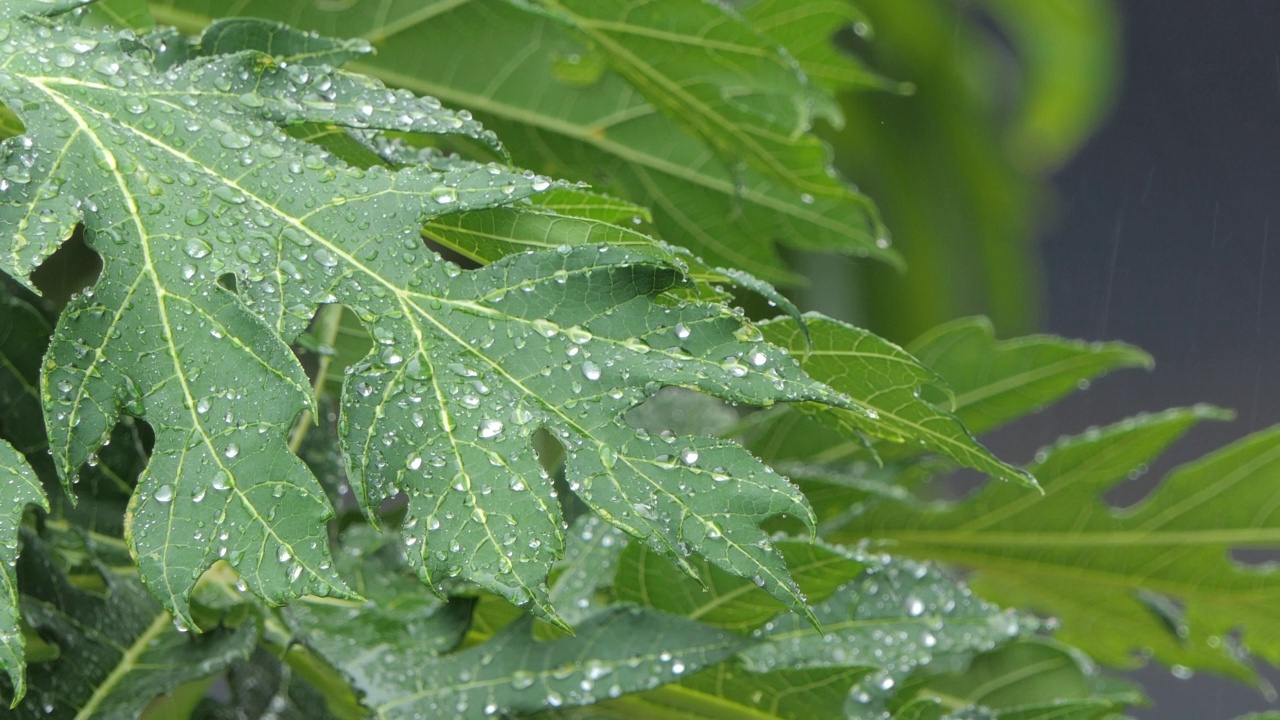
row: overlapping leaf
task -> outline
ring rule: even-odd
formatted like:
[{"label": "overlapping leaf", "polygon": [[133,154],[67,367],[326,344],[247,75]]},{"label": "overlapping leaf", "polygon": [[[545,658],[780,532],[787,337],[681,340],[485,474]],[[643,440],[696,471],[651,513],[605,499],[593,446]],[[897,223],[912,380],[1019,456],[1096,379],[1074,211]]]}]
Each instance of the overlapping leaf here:
[{"label": "overlapping leaf", "polygon": [[967,587],[933,567],[821,544],[790,541],[778,543],[788,555],[794,577],[814,595],[821,631],[788,614],[769,614],[777,607],[752,584],[704,567],[707,590],[652,559],[643,549],[632,546],[624,554],[613,586],[618,597],[736,630],[750,632],[755,642],[737,655],[739,659],[656,691],[605,705],[601,710],[615,716],[679,709],[692,718],[718,718],[727,707],[743,717],[780,718],[828,717],[879,718],[916,670],[961,667],[977,654],[1039,629],[1038,622],[1003,610],[974,596]]},{"label": "overlapping leaf", "polygon": [[1024,471],[999,460],[977,442],[957,419],[921,397],[923,387],[940,384],[939,378],[900,348],[867,331],[822,316],[810,315],[803,326],[793,320],[778,320],[761,326],[767,339],[790,350],[799,357],[807,372],[854,398],[875,412],[872,416],[834,412],[821,418],[850,434],[861,433],[898,442],[912,442],[965,466],[977,469],[997,478],[1034,485],[1034,479]]},{"label": "overlapping leaf", "polygon": [[197,639],[174,628],[171,617],[134,578],[119,577],[103,571],[98,577],[105,589],[99,593],[73,585],[34,534],[27,534],[18,567],[21,583],[23,616],[27,623],[59,651],[55,659],[28,667],[31,689],[12,715],[19,718],[67,717],[136,718],[152,700],[182,684],[215,674],[237,659],[247,658],[258,636],[252,621],[233,628],[214,628]]},{"label": "overlapping leaf", "polygon": [[781,0],[754,0],[741,9],[745,18],[785,49],[798,63],[813,87],[811,95],[815,114],[825,118],[838,128],[843,124],[843,114],[835,97],[838,92],[861,87],[905,91],[911,86],[892,82],[873,72],[857,57],[840,49],[834,35],[849,27],[860,37],[870,37],[872,31],[867,18],[853,3],[840,0],[810,0],[802,4]]},{"label": "overlapping leaf", "polygon": [[979,435],[1046,406],[1085,387],[1097,377],[1120,368],[1150,368],[1154,362],[1148,354],[1130,345],[1116,342],[1105,343],[1070,340],[1044,335],[1035,335],[997,341],[990,322],[983,318],[967,318],[944,324],[925,333],[907,346],[907,351],[944,379],[954,394],[954,413],[971,433]]},{"label": "overlapping leaf", "polygon": [[19,623],[17,579],[14,570],[18,554],[19,528],[24,513],[28,505],[48,506],[43,489],[31,468],[17,451],[9,444],[0,439],[0,491],[4,498],[0,515],[0,666],[8,675],[13,691],[12,701],[16,704],[25,692],[25,677],[23,671],[23,654],[24,642]]},{"label": "overlapping leaf", "polygon": [[810,515],[799,492],[735,444],[703,438],[655,438],[629,428],[618,416],[665,385],[689,386],[739,403],[814,400],[852,407],[849,401],[805,376],[795,362],[724,306],[654,300],[684,282],[678,271],[628,249],[583,245],[512,257],[468,274],[432,255],[417,236],[423,220],[444,212],[502,204],[547,188],[549,180],[497,166],[450,161],[444,171],[418,165],[394,171],[355,168],[280,131],[279,124],[319,121],[363,129],[490,136],[462,113],[308,61],[359,53],[364,44],[329,42],[267,24],[234,20],[214,26],[195,45],[174,49],[171,33],[150,41],[28,18],[8,24],[0,91],[20,108],[31,132],[6,143],[7,186],[0,217],[11,231],[0,246],[6,271],[21,279],[79,223],[105,263],[101,279],[65,311],[46,361],[43,389],[54,454],[67,478],[98,448],[121,412],[142,416],[155,428],[155,450],[131,506],[130,539],[145,581],[183,621],[190,587],[218,559],[226,559],[255,591],[273,602],[301,594],[346,595],[327,553],[323,521],[331,512],[314,478],[284,444],[291,423],[312,400],[309,384],[287,346],[322,304],[342,302],[369,328],[376,344],[345,385],[342,432],[351,485],[367,509],[402,492],[409,500],[404,532],[411,561],[426,582],[469,579],[553,618],[543,579],[562,546],[559,510],[528,437],[544,426],[566,447],[568,484],[594,511],[679,562],[695,551],[736,574],[752,578],[797,610],[804,604],[757,524],[774,514]]},{"label": "overlapping leaf", "polygon": [[1145,699],[1133,686],[1118,678],[1103,676],[1097,667],[1079,651],[1044,638],[1031,638],[1012,643],[977,657],[961,672],[953,675],[927,679],[921,696],[946,698],[951,705],[968,704],[993,711],[999,719],[1008,718],[1053,720],[1111,718],[1128,706],[1145,703]]},{"label": "overlapping leaf", "polygon": [[[389,83],[430,94],[474,111],[508,141],[517,162],[557,175],[585,181],[653,209],[656,226],[665,238],[689,248],[715,265],[733,266],[771,280],[790,278],[774,249],[775,240],[795,247],[845,251],[898,262],[871,204],[828,173],[828,152],[802,127],[812,88],[785,66],[775,45],[718,5],[677,0],[556,4],[551,10],[496,0],[453,2],[328,5],[270,0],[160,0],[151,4],[158,19],[197,30],[203,22],[232,13],[279,19],[327,34],[366,38],[380,48],[377,55],[359,64]],[[745,148],[755,164],[726,157],[727,148]],[[673,119],[653,102],[676,103],[665,110],[684,113]],[[765,74],[744,71],[759,64],[773,69]],[[609,42],[607,53],[592,43]],[[696,138],[681,123],[695,125]],[[732,37],[703,37],[712,31]]]},{"label": "overlapping leaf", "polygon": [[[955,462],[977,466],[965,458],[983,452],[980,445],[948,453],[948,446],[991,430],[1017,418],[1039,410],[1087,386],[1094,378],[1124,367],[1151,367],[1151,358],[1141,350],[1122,343],[1091,343],[1037,335],[997,341],[990,323],[983,318],[967,318],[948,323],[927,332],[905,348],[916,361],[903,363],[903,353],[895,348],[868,358],[873,367],[898,368],[901,378],[910,377],[921,395],[908,397],[901,386],[886,397],[907,403],[907,409],[931,417],[933,426],[949,429],[952,438],[932,438],[932,447]],[[752,430],[752,449],[794,479],[813,480],[804,486],[820,517],[845,516],[852,503],[886,494],[886,479],[905,483],[937,470],[918,466],[915,443],[873,445],[887,467],[876,470],[865,440],[850,439],[830,427],[835,416],[823,421],[789,409],[760,415]],[[835,375],[823,378],[858,396],[878,392],[874,383],[859,384],[858,376],[819,352],[811,372],[826,365]],[[866,333],[837,324],[828,329],[841,352],[851,353]],[[786,323],[768,333],[796,338],[797,351],[802,350],[795,332],[782,333]],[[866,435],[876,437],[876,426],[866,427]],[[869,344],[884,348],[884,343],[870,337]],[[906,458],[910,468],[892,461]],[[950,409],[950,414],[936,410],[936,405]]]},{"label": "overlapping leaf", "polygon": [[1033,470],[1045,485],[1045,498],[1020,495],[993,484],[961,504],[923,509],[888,504],[851,526],[850,533],[892,539],[897,552],[945,559],[980,570],[977,586],[993,598],[1055,614],[1063,621],[1062,637],[1108,664],[1131,664],[1136,651],[1151,652],[1160,661],[1249,677],[1252,673],[1240,655],[1252,653],[1274,664],[1280,661],[1280,641],[1271,612],[1280,590],[1275,570],[1237,565],[1228,554],[1235,548],[1275,548],[1278,522],[1273,500],[1280,459],[1280,435],[1274,430],[1261,432],[1170,473],[1161,486],[1136,507],[1117,513],[1099,500],[1099,495],[1142,469],[1198,421],[1223,417],[1223,412],[1203,407],[1140,417],[1066,440],[1042,454]]},{"label": "overlapping leaf", "polygon": [[302,601],[287,610],[294,636],[346,674],[363,694],[362,702],[380,718],[454,717],[481,718],[590,704],[670,683],[729,657],[748,642],[744,638],[713,627],[647,610],[617,607],[603,609],[575,626],[575,637],[536,640],[530,616],[525,615],[490,638],[451,653],[469,628],[471,600],[439,601],[419,584],[400,574],[404,568],[395,545],[379,547],[375,534],[359,529],[344,538],[344,552],[339,555],[344,576],[377,603],[362,604],[339,601]]}]

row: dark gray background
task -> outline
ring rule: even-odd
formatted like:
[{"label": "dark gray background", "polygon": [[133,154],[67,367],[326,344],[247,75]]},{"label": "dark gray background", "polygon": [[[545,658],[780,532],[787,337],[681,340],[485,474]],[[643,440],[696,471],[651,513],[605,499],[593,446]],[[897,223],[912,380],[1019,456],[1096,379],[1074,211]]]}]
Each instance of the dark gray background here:
[{"label": "dark gray background", "polygon": [[[1037,444],[1141,411],[1206,401],[1237,410],[1238,420],[1195,430],[1147,476],[1113,493],[1110,499],[1122,505],[1134,502],[1169,468],[1280,420],[1280,146],[1280,0],[1123,0],[1124,73],[1113,113],[1080,154],[1055,177],[1059,207],[1040,238],[1048,295],[1047,331],[1072,337],[1126,340],[1152,352],[1158,365],[1152,373],[1127,371],[1097,382],[1092,389],[992,440],[1011,459],[1026,460]],[[1136,674],[1159,706],[1135,714],[1143,718],[1217,720],[1249,711],[1280,708],[1246,686],[1199,676],[1187,681],[1173,679],[1162,667]],[[1280,686],[1280,673],[1267,673]]]}]

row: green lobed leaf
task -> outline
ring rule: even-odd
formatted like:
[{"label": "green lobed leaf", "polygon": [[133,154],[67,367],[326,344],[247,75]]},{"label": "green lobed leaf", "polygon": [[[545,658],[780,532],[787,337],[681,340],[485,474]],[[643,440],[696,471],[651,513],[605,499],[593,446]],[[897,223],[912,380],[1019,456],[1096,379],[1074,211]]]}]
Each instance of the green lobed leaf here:
[{"label": "green lobed leaf", "polygon": [[762,641],[739,654],[746,668],[759,672],[779,669],[846,667],[864,669],[864,675],[853,687],[845,710],[851,718],[880,718],[905,681],[918,669],[961,661],[1038,630],[1039,621],[1002,609],[974,595],[966,586],[932,566],[911,561],[870,556],[865,572],[813,607],[822,631],[796,622],[794,615],[781,615],[755,634]]},{"label": "green lobed leaf", "polygon": [[122,28],[130,28],[136,30],[145,30],[150,29],[154,26],[147,4],[146,0],[97,0],[89,9],[89,17],[91,21]]},{"label": "green lobed leaf", "polygon": [[1214,408],[1198,407],[1138,417],[1063,441],[1041,454],[1034,469],[1046,489],[1044,498],[1022,496],[992,484],[959,504],[919,508],[887,504],[850,526],[850,535],[891,539],[897,552],[952,561],[978,570],[976,585],[989,597],[1054,614],[1062,620],[1061,638],[1109,665],[1130,665],[1139,650],[1163,662],[1252,678],[1250,655],[1280,663],[1280,640],[1268,611],[1280,587],[1272,568],[1243,566],[1230,558],[1232,549],[1275,547],[1277,519],[1271,501],[1280,463],[1280,437],[1275,430],[1263,431],[1169,473],[1161,485],[1137,506],[1117,512],[1098,499],[1105,491],[1141,471],[1197,422],[1230,416]]},{"label": "green lobed leaf", "polygon": [[303,599],[290,604],[283,613],[296,638],[340,669],[359,690],[378,686],[383,677],[397,675],[408,658],[427,658],[456,648],[467,631],[474,602],[468,599],[442,600],[430,594],[405,566],[399,539],[381,534],[366,526],[354,526],[346,531],[341,540],[343,552],[337,554],[337,567],[347,582],[366,599],[362,601]]},{"label": "green lobed leaf", "polygon": [[0,440],[0,488],[4,491],[5,502],[0,504],[5,509],[0,514],[0,669],[7,674],[12,686],[11,706],[16,706],[26,692],[23,660],[24,640],[19,624],[19,607],[17,579],[14,568],[18,556],[20,527],[27,505],[33,505],[48,509],[48,504],[43,489],[34,472],[20,454],[7,442]]},{"label": "green lobed leaf", "polygon": [[[0,285],[0,438],[9,441],[24,456],[46,488],[57,487],[57,474],[48,451],[48,439],[42,424],[30,420],[42,414],[39,381],[42,357],[53,331],[53,313],[48,302],[40,302],[21,289],[9,286],[6,278]],[[56,491],[46,498],[49,502],[49,519],[70,521],[85,529],[118,537],[123,534],[123,515],[135,478],[145,465],[146,455],[141,430],[132,421],[125,421],[116,428],[108,445],[95,454],[81,471],[74,497]]]},{"label": "green lobed leaf", "polygon": [[276,720],[327,720],[341,716],[331,712],[316,689],[264,648],[258,648],[248,660],[233,663],[227,670],[226,681],[229,696],[225,703],[206,696],[192,716],[195,720],[239,720],[250,717],[270,717]]},{"label": "green lobed leaf", "polygon": [[576,518],[568,530],[565,553],[553,569],[558,572],[550,585],[549,596],[564,621],[572,627],[602,607],[597,597],[601,589],[612,585],[614,573],[621,554],[627,546],[627,535],[588,511]]},{"label": "green lobed leaf", "polygon": [[42,638],[60,648],[58,658],[28,666],[30,691],[12,713],[15,718],[84,717],[105,718],[136,718],[153,699],[185,683],[217,674],[235,660],[249,657],[258,636],[255,624],[249,621],[234,628],[218,627],[197,637],[176,630],[171,617],[135,579],[100,571],[93,573],[103,585],[102,594],[73,585],[35,534],[24,535],[24,549],[18,563],[23,618]]},{"label": "green lobed leaf", "polygon": [[[618,601],[637,604],[739,632],[748,632],[757,629],[779,614],[779,605],[752,582],[731,575],[705,563],[698,564],[699,580],[680,573],[643,546],[630,545],[621,554],[613,584]],[[864,569],[865,564],[842,550],[798,540],[781,540],[776,545],[786,558],[789,570],[811,603],[822,600]]]},{"label": "green lobed leaf", "polygon": [[424,228],[424,235],[434,242],[481,263],[488,263],[522,250],[546,250],[578,245],[605,244],[630,248],[681,268],[696,284],[691,290],[692,297],[710,301],[728,299],[723,286],[732,286],[755,293],[799,321],[802,316],[794,304],[770,284],[746,272],[729,268],[712,267],[683,248],[668,245],[641,232],[637,226],[645,222],[647,211],[614,198],[566,188],[560,188],[506,207],[445,215],[432,219]]},{"label": "green lobed leaf", "polygon": [[507,0],[513,4],[557,19],[583,38],[588,46],[660,111],[715,150],[722,158],[749,164],[772,176],[779,176],[802,192],[824,191],[830,182],[815,183],[796,173],[796,168],[822,167],[826,151],[815,138],[801,134],[811,125],[807,83],[793,60],[752,25],[720,4],[675,0],[643,0],[637,3],[614,0]]},{"label": "green lobed leaf", "polygon": [[991,323],[984,318],[966,318],[941,325],[925,333],[907,346],[908,352],[944,379],[954,395],[954,414],[974,435],[980,435],[1019,417],[1038,410],[1087,385],[1091,380],[1116,369],[1131,367],[1151,369],[1153,362],[1148,354],[1132,346],[1117,342],[1103,343],[1067,340],[1041,334],[997,341]]},{"label": "green lobed leaf", "polygon": [[[676,681],[680,676],[723,661],[746,642],[737,636],[703,625],[649,611],[613,607],[577,625],[574,637],[542,641],[533,639],[531,618],[525,615],[483,643],[452,654],[434,656],[425,648],[410,648],[401,654],[380,656],[382,671],[360,676],[357,686],[364,692],[364,702],[380,718],[458,717],[476,718],[590,704],[607,697],[616,697]],[[326,657],[344,671],[353,666],[369,666],[345,648]]]},{"label": "green lobed leaf", "polygon": [[948,458],[963,466],[977,469],[994,477],[1035,487],[1035,479],[1024,470],[1000,461],[974,439],[956,417],[938,408],[921,397],[922,387],[940,384],[940,378],[902,349],[869,332],[820,315],[807,314],[804,327],[792,319],[777,320],[760,326],[767,340],[786,348],[801,359],[801,364],[810,375],[857,399],[859,404],[873,410],[871,416],[840,411],[818,413],[802,404],[795,410],[815,414],[824,422],[835,425],[846,435],[861,433],[899,443],[912,442]]},{"label": "green lobed leaf", "polygon": [[781,669],[766,673],[750,673],[734,662],[725,662],[687,678],[679,684],[667,685],[654,690],[614,700],[607,700],[588,707],[544,714],[537,716],[569,720],[630,720],[637,717],[678,718],[685,720],[803,720],[844,717],[844,706],[850,685],[863,671],[849,668],[815,668],[796,670]]},{"label": "green lobed leaf", "polygon": [[[698,114],[699,130],[740,142],[762,142],[758,149],[783,149],[782,180],[748,164],[738,168],[723,160],[714,147],[683,131],[625,78],[608,69],[607,59],[563,23],[504,2],[477,0],[465,2],[397,2],[380,8],[366,3],[318,8],[302,1],[158,0],[151,5],[158,19],[192,30],[230,12],[287,20],[327,34],[366,38],[378,46],[379,53],[358,65],[390,83],[467,107],[510,141],[516,162],[593,185],[651,208],[661,236],[687,247],[713,265],[736,267],[769,280],[796,279],[783,268],[773,243],[870,255],[894,264],[898,261],[870,202],[828,174],[827,151],[808,133],[781,139],[768,123],[761,125],[752,98],[737,112],[734,95],[751,77],[713,74],[711,88],[696,88],[696,96],[724,91],[719,113],[733,112],[733,125],[717,128],[707,125],[715,115]],[[596,18],[594,29],[647,43],[699,58],[698,68],[718,67],[717,54],[700,39],[690,20],[704,17],[735,36],[743,32],[741,22],[716,5],[667,1],[643,4],[633,21]],[[768,89],[761,97],[766,107],[806,104],[808,89],[791,75],[787,83],[801,93],[788,101],[782,89]],[[622,13],[623,3],[613,1],[574,9],[594,13]],[[776,47],[756,36],[754,49],[762,58],[777,57]],[[663,73],[683,70],[665,67],[652,82],[681,84]],[[648,22],[673,24],[669,32],[654,29]],[[661,17],[651,12],[658,7],[679,9]],[[636,72],[645,72],[646,59],[637,57]]]},{"label": "green lobed leaf", "polygon": [[[350,127],[490,137],[479,125],[429,99],[386,90],[373,80],[306,63],[317,39],[275,26],[232,21],[209,29],[216,42],[196,42],[194,58],[160,73],[129,37],[24,20],[13,25],[0,90],[19,99],[35,130],[5,144],[11,165],[31,168],[6,180],[10,191],[0,211],[17,231],[0,248],[9,273],[21,278],[79,222],[105,264],[101,279],[63,313],[43,376],[47,420],[61,472],[67,478],[102,442],[121,412],[145,418],[156,430],[155,450],[130,507],[129,538],[145,581],[184,622],[189,591],[201,571],[226,558],[253,591],[276,603],[301,594],[348,595],[328,556],[323,521],[332,513],[318,484],[284,442],[300,408],[313,406],[311,388],[288,347],[321,305],[342,302],[370,329],[376,345],[346,379],[342,429],[349,481],[367,511],[403,492],[409,500],[404,532],[412,564],[432,586],[454,577],[473,581],[554,620],[543,581],[563,542],[559,511],[528,438],[544,426],[566,447],[568,486],[601,516],[680,562],[695,550],[731,572],[754,578],[799,612],[805,604],[757,524],[778,513],[811,518],[802,494],[736,444],[704,438],[656,438],[631,430],[618,416],[665,385],[687,386],[744,404],[818,400],[853,408],[848,400],[804,375],[796,363],[725,306],[655,300],[684,281],[678,271],[625,248],[581,246],[512,257],[469,274],[431,254],[417,237],[422,222],[433,215],[511,202],[550,186],[546,179],[496,166],[452,160],[446,168],[359,169],[281,132],[276,125],[321,120]],[[258,52],[265,47],[296,58],[287,64]],[[219,282],[233,276],[234,293]]]},{"label": "green lobed leaf", "polygon": [[1092,718],[1111,717],[1128,706],[1145,702],[1142,695],[1126,685],[1113,686],[1102,678],[1096,665],[1079,651],[1047,638],[1038,637],[1019,640],[975,658],[963,672],[927,680],[921,695],[947,698],[949,703],[979,706],[997,712],[999,717],[1040,718]]},{"label": "green lobed leaf", "polygon": [[815,115],[827,120],[838,129],[843,125],[843,113],[835,99],[836,93],[863,88],[908,91],[911,86],[893,82],[874,72],[858,57],[840,48],[834,35],[845,29],[851,29],[858,37],[869,38],[872,32],[868,19],[853,3],[840,0],[812,0],[799,4],[785,0],[753,0],[742,9],[742,14],[753,25],[784,48],[789,56],[796,60],[813,87],[811,94]]}]

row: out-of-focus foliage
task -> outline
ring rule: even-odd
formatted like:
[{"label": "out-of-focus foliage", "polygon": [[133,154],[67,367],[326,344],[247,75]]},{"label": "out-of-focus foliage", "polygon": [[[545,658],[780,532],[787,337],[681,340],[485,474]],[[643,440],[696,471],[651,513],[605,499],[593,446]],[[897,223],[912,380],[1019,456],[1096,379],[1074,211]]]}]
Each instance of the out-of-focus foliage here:
[{"label": "out-of-focus foliage", "polygon": [[866,0],[860,3],[876,33],[873,39],[855,42],[858,50],[883,75],[913,83],[914,94],[860,93],[843,95],[844,128],[833,136],[842,170],[876,198],[909,269],[905,276],[891,269],[859,265],[862,291],[858,308],[871,329],[901,341],[960,314],[986,313],[1005,332],[1032,331],[1039,316],[1040,272],[1033,247],[1034,234],[1052,207],[1047,173],[1066,160],[1095,127],[1110,104],[1118,63],[1118,19],[1110,0]]}]

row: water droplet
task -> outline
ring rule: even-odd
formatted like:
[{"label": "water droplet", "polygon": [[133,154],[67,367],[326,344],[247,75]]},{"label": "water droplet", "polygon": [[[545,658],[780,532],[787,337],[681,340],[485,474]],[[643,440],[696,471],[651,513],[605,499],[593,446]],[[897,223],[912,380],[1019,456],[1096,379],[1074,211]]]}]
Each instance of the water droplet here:
[{"label": "water droplet", "polygon": [[184,222],[190,226],[199,226],[205,224],[209,218],[209,214],[200,208],[191,208],[184,216]]},{"label": "water droplet", "polygon": [[682,340],[690,337],[692,331],[683,323],[679,323],[672,329],[677,338]]},{"label": "water droplet", "polygon": [[582,373],[587,379],[592,381],[599,380],[601,376],[601,368],[595,363],[589,360],[582,363]]},{"label": "water droplet", "polygon": [[229,443],[224,451],[225,457],[229,458],[233,458],[237,457],[240,451],[239,446],[235,443]]},{"label": "water droplet", "polygon": [[168,503],[173,499],[174,493],[172,486],[166,484],[160,486],[156,491],[154,495],[155,500],[161,503]]},{"label": "water droplet", "polygon": [[501,420],[493,419],[487,419],[482,421],[478,428],[478,433],[481,438],[493,438],[501,434],[504,429],[504,424]]},{"label": "water droplet", "polygon": [[234,131],[230,131],[220,136],[219,141],[222,146],[228,149],[238,150],[248,148],[252,143],[252,138],[246,134]]},{"label": "water droplet", "polygon": [[195,259],[200,259],[209,255],[212,250],[211,246],[207,243],[197,238],[191,238],[185,243],[184,250],[187,255]]}]

